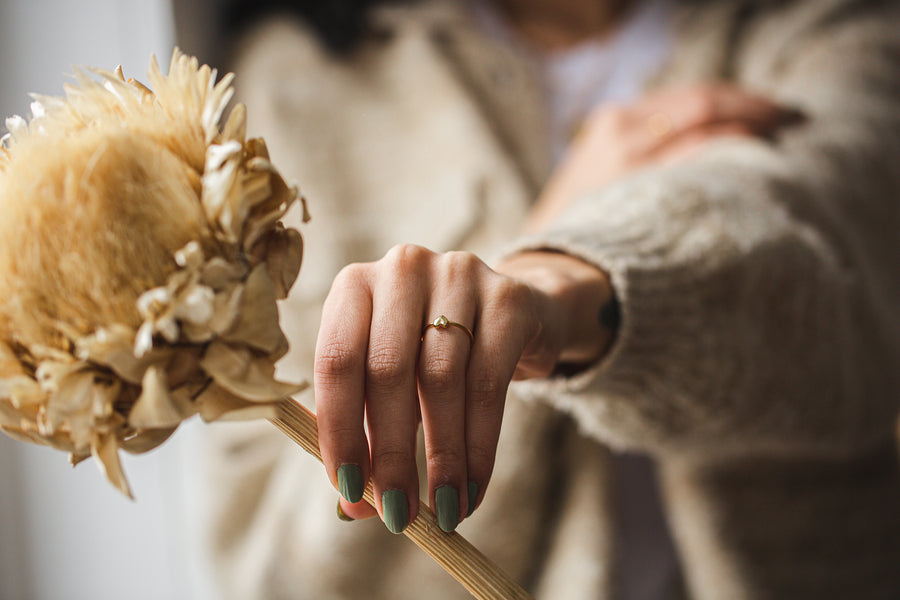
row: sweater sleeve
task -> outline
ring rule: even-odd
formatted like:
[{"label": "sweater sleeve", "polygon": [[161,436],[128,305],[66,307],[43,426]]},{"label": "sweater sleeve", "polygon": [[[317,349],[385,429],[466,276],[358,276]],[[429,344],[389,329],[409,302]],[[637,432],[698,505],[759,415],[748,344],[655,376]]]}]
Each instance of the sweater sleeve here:
[{"label": "sweater sleeve", "polygon": [[[552,249],[573,254],[609,272],[622,307],[623,321],[615,345],[602,362],[577,375],[518,384],[520,393],[545,400],[575,415],[585,430],[613,445],[662,452],[848,452],[883,441],[894,432],[900,394],[900,169],[900,38],[896,34],[896,12],[885,3],[822,2],[843,8],[813,10],[802,28],[791,18],[793,30],[786,36],[777,13],[749,30],[736,73],[736,81],[803,108],[809,120],[772,141],[732,139],[712,143],[687,163],[647,170],[584,197],[544,233],[519,241],[512,249]],[[777,55],[772,50],[773,34],[788,40]]]}]

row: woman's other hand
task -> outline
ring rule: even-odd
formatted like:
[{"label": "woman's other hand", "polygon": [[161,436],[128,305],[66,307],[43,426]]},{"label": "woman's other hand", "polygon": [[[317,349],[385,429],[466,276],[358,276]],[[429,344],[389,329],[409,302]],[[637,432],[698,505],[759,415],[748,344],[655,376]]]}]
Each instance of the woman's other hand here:
[{"label": "woman's other hand", "polygon": [[540,230],[582,194],[599,189],[619,178],[648,165],[671,163],[685,158],[711,140],[722,136],[763,137],[772,135],[778,128],[797,121],[801,116],[796,110],[781,106],[766,98],[734,86],[721,84],[700,86],[664,91],[648,95],[629,105],[619,106],[604,105],[594,110],[585,121],[534,207],[525,228],[526,232]]},{"label": "woman's other hand", "polygon": [[[483,496],[491,476],[508,385],[513,378],[545,377],[562,362],[587,364],[601,357],[612,337],[597,317],[612,295],[606,274],[594,267],[566,255],[541,252],[518,254],[493,271],[472,254],[460,252],[436,254],[418,246],[397,246],[375,263],[349,265],[337,276],[325,304],[316,350],[315,387],[321,452],[330,478],[342,494],[341,509],[352,519],[374,515],[360,499],[365,482],[372,477],[377,510],[390,530],[399,534],[416,516],[418,508],[418,479],[416,461],[416,435],[420,418],[423,425],[430,501],[444,530],[451,530],[472,511]],[[423,328],[441,315],[462,326]]]}]

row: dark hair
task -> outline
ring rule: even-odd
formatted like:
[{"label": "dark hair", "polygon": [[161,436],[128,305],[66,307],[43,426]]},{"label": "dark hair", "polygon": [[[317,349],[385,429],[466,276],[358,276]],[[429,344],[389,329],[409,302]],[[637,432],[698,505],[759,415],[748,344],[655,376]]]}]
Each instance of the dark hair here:
[{"label": "dark hair", "polygon": [[223,30],[229,35],[238,33],[259,19],[274,12],[292,12],[304,19],[317,33],[325,46],[333,52],[343,54],[352,50],[368,31],[368,16],[370,9],[376,5],[385,3],[390,0],[227,0],[224,4],[222,19]]}]

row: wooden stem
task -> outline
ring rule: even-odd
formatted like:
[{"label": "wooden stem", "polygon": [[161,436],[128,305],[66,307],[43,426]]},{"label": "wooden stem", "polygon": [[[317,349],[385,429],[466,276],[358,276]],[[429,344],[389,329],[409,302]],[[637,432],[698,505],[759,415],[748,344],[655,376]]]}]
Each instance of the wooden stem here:
[{"label": "wooden stem", "polygon": [[[531,596],[458,533],[447,533],[440,529],[433,511],[425,504],[420,502],[418,517],[403,532],[479,600],[531,600]],[[278,417],[269,420],[281,431],[321,462],[316,419],[314,414],[293,399],[285,399],[280,403]],[[364,498],[370,505],[375,506],[371,480],[365,488]]]}]

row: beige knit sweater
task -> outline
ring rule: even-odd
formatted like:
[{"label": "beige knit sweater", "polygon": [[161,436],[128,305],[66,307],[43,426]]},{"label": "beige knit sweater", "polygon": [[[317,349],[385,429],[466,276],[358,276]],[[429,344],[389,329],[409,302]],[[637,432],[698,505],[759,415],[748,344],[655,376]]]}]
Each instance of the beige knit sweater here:
[{"label": "beige knit sweater", "polygon": [[[488,257],[520,248],[559,248],[609,270],[623,307],[624,322],[610,357],[577,377],[517,385],[510,394],[494,478],[482,506],[459,530],[541,599],[615,598],[615,525],[611,516],[609,447],[645,450],[657,460],[665,502],[691,599],[900,598],[900,480],[894,434],[900,396],[900,23],[896,2],[851,0],[741,1],[694,0],[677,3],[677,52],[654,86],[727,78],[803,109],[810,118],[775,141],[736,140],[713,143],[686,165],[646,170],[583,198],[545,234],[511,243],[549,168],[540,91],[528,63],[484,38],[457,2],[439,1],[378,11],[379,35],[349,59],[335,59],[319,49],[312,34],[290,19],[269,20],[250,33],[235,52],[240,94],[249,106],[252,133],[264,135],[281,169],[301,183],[314,217],[305,234],[308,258],[282,319],[294,347],[281,366],[283,377],[308,378],[321,301],[337,269],[350,261],[373,260],[398,242],[415,242],[437,250],[465,247]],[[466,592],[402,536],[390,536],[380,522],[342,523],[333,516],[337,497],[322,469],[265,424],[212,427],[208,470],[216,499],[206,510],[212,553],[224,596],[241,599],[466,598]]]}]

